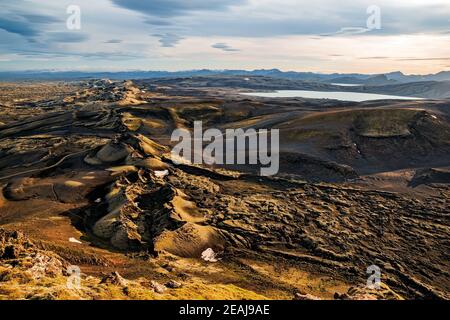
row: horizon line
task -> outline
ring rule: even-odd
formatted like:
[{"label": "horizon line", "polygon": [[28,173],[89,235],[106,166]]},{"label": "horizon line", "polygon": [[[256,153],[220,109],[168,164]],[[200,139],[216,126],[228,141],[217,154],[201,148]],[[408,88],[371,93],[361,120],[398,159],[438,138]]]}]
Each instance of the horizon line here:
[{"label": "horizon line", "polygon": [[203,68],[199,69],[195,69],[165,70],[159,70],[151,69],[147,70],[143,69],[117,70],[79,70],[73,69],[69,70],[57,69],[35,69],[13,70],[0,70],[0,73],[61,73],[65,72],[82,73],[121,73],[144,72],[160,72],[171,73],[190,72],[209,71],[214,72],[241,71],[245,72],[268,71],[277,71],[283,73],[307,73],[323,75],[332,75],[336,74],[345,75],[351,74],[368,75],[382,75],[396,73],[400,73],[406,76],[421,76],[434,75],[446,72],[450,72],[450,70],[442,70],[435,73],[405,73],[399,70],[396,70],[387,72],[373,73],[351,72],[347,73],[337,72],[331,72],[299,71],[289,70],[285,71],[279,68],[259,69],[214,69]]}]

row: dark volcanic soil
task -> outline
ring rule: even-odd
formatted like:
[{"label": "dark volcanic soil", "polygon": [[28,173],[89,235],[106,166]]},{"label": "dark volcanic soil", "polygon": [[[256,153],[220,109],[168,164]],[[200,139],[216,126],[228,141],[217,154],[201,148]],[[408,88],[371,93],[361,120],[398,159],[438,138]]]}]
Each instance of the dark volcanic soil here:
[{"label": "dark volcanic soil", "polygon": [[[61,83],[2,84],[6,91],[0,97],[0,227],[10,231],[21,231],[40,244],[39,248],[57,255],[58,267],[68,263],[80,265],[84,273],[97,277],[101,272],[119,271],[129,279],[144,278],[143,282],[177,280],[186,289],[170,296],[138,296],[142,298],[293,298],[296,291],[324,298],[340,297],[350,286],[365,287],[368,266],[375,265],[381,269],[383,288],[391,293],[375,298],[417,298],[434,299],[450,297],[449,258],[450,236],[449,184],[450,146],[449,102],[443,100],[407,102],[385,101],[358,103],[296,99],[265,99],[242,97],[227,88],[193,88],[184,83],[178,88],[176,79],[162,83],[152,81],[114,82],[104,80],[65,84]],[[258,177],[254,168],[245,166],[220,168],[173,164],[170,159],[170,135],[175,128],[190,128],[197,119],[212,128],[280,128],[280,173],[274,177]],[[219,253],[221,260],[208,264],[200,258],[207,247]],[[0,296],[18,297],[1,287],[9,281],[0,277]],[[0,251],[1,263],[11,260]],[[151,290],[160,291],[153,282]]]}]

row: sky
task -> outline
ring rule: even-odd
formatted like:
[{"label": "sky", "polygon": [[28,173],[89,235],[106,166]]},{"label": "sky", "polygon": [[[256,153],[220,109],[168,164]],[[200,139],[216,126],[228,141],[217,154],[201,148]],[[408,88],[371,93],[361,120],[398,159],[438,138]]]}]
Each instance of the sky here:
[{"label": "sky", "polygon": [[[407,74],[427,74],[450,70],[450,0],[212,0],[0,0],[0,71],[23,70],[67,70],[100,71],[144,70],[243,69],[248,70],[277,68],[284,71],[307,71],[325,73],[381,73],[401,71]],[[74,6],[79,9],[81,14],[68,10]]]}]

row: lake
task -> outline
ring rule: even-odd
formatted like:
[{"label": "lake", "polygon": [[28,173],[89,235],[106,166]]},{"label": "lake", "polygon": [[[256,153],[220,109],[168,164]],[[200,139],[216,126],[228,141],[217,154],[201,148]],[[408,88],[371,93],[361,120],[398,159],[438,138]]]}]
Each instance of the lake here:
[{"label": "lake", "polygon": [[276,98],[291,98],[296,97],[300,98],[323,99],[332,99],[336,100],[357,102],[379,100],[386,100],[390,99],[401,100],[422,100],[422,98],[400,96],[377,94],[370,93],[350,92],[334,92],[318,91],[296,90],[278,90],[280,91],[268,92],[261,92],[243,93],[244,95],[261,97]]}]

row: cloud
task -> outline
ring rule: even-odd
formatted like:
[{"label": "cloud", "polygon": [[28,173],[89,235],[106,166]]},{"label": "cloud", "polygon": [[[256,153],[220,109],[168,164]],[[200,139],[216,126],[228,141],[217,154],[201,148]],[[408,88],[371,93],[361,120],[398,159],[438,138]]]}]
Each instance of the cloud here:
[{"label": "cloud", "polygon": [[427,57],[425,58],[401,58],[395,59],[398,61],[445,61],[450,60],[450,57]]},{"label": "cloud", "polygon": [[129,59],[134,59],[143,58],[145,55],[134,53],[122,52],[118,51],[110,52],[104,52],[100,51],[94,52],[65,51],[59,51],[51,50],[53,51],[45,50],[17,50],[16,54],[23,57],[33,58],[37,57],[54,58],[80,57],[90,59],[99,59],[103,60],[108,59],[114,60]]},{"label": "cloud", "polygon": [[412,57],[398,57],[378,56],[372,56],[370,57],[359,57],[356,59],[361,60],[382,60],[403,61],[449,61],[450,57],[422,57],[418,58]]},{"label": "cloud", "polygon": [[59,22],[62,22],[63,20],[52,16],[40,14],[35,14],[27,13],[25,14],[20,14],[20,16],[21,16],[31,23],[42,24],[47,24]]},{"label": "cloud", "polygon": [[240,51],[239,49],[236,49],[232,47],[225,43],[215,43],[217,44],[213,44],[211,47],[225,51],[229,52],[233,52]]},{"label": "cloud", "polygon": [[191,12],[200,11],[213,11],[224,10],[231,6],[246,3],[246,0],[168,0],[153,0],[149,1],[135,0],[111,0],[116,5],[128,9],[140,12],[150,16],[169,17],[185,15]]},{"label": "cloud", "polygon": [[[134,0],[109,0],[117,6],[139,12],[145,16],[145,22],[150,25],[160,27],[168,26],[177,27],[184,30],[183,36],[225,36],[262,37],[296,35],[348,36],[361,34],[378,35],[407,34],[448,31],[449,21],[450,4],[445,1],[422,2],[401,0],[397,1],[379,0],[378,4],[381,9],[382,29],[373,32],[365,27],[370,14],[367,13],[367,8],[374,3],[370,0],[342,0],[337,6],[334,0],[317,0],[313,2],[306,0],[272,0],[258,1],[236,0],[154,0],[150,1]],[[417,12],[421,12],[420,19],[417,18]]]},{"label": "cloud", "polygon": [[39,31],[33,27],[33,25],[28,22],[25,18],[19,16],[8,18],[0,17],[0,28],[10,33],[17,34],[26,37],[34,37],[38,35]]},{"label": "cloud", "polygon": [[174,24],[168,20],[164,19],[163,19],[148,18],[144,20],[145,23],[154,26],[170,26]]},{"label": "cloud", "polygon": [[364,60],[377,60],[390,59],[390,57],[384,56],[371,56],[367,57],[360,57],[357,59]]},{"label": "cloud", "polygon": [[[28,63],[22,55],[18,60],[16,53],[24,50],[34,57],[54,55],[61,59],[60,67],[87,65],[98,66],[100,62],[91,60],[103,57],[105,67],[128,68],[240,68],[268,68],[272,67],[332,71],[346,69],[353,70],[388,70],[386,66],[430,69],[437,65],[441,66],[446,60],[408,63],[413,60],[396,61],[402,58],[447,57],[450,53],[448,46],[450,1],[446,0],[376,0],[381,10],[381,29],[370,33],[366,28],[367,8],[374,0],[341,0],[337,5],[335,0],[215,0],[79,0],[82,11],[82,31],[70,31],[66,29],[66,6],[72,1],[30,0],[0,0],[2,9],[0,20],[0,51],[13,61],[2,68],[39,68],[45,65]],[[218,59],[217,52],[210,47],[230,53],[228,59]],[[139,61],[131,61],[133,56],[140,56]],[[241,54],[231,54],[241,49]],[[126,40],[126,47],[119,44]],[[46,66],[53,66],[50,60]]]},{"label": "cloud", "polygon": [[361,27],[344,27],[335,32],[329,33],[321,34],[321,36],[334,36],[347,35],[351,35],[364,34],[364,33],[372,31],[372,29]]},{"label": "cloud", "polygon": [[[31,39],[41,34],[45,25],[63,21],[60,19],[50,15],[33,12],[28,8],[27,3],[21,0],[17,0],[14,2],[7,0],[2,3],[2,17],[0,17],[0,29],[4,30],[10,33],[19,35]],[[24,7],[17,7],[22,6]],[[27,9],[20,9],[25,8]]]},{"label": "cloud", "polygon": [[77,53],[73,53],[73,55],[78,56],[95,59],[112,59],[112,60],[116,59],[120,60],[125,58],[126,59],[131,59],[144,58],[144,55],[138,53],[118,52],[93,52],[89,53],[83,52],[79,52]]},{"label": "cloud", "polygon": [[112,40],[108,40],[103,43],[110,44],[118,44],[123,42],[123,40],[117,39],[110,39]]},{"label": "cloud", "polygon": [[63,43],[78,43],[83,42],[89,39],[89,37],[87,34],[78,32],[79,31],[70,31],[68,32],[55,32],[47,33],[46,35],[47,41]]},{"label": "cloud", "polygon": [[170,33],[166,33],[164,34],[155,34],[152,36],[159,38],[159,41],[162,47],[173,47],[179,43],[180,41],[184,39],[184,38],[175,34]]}]

